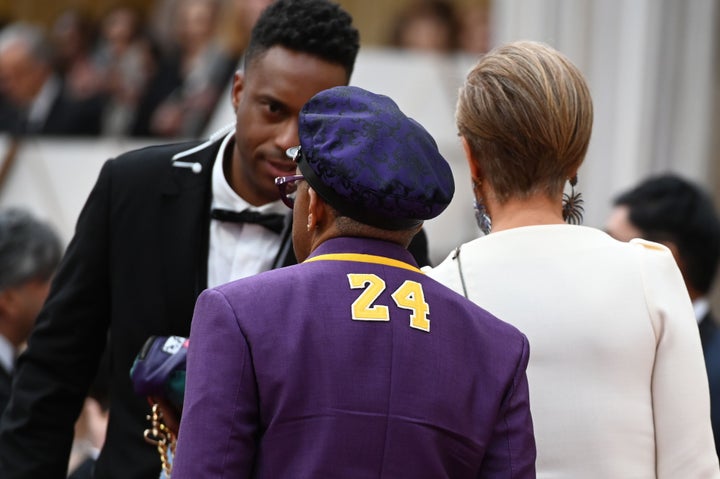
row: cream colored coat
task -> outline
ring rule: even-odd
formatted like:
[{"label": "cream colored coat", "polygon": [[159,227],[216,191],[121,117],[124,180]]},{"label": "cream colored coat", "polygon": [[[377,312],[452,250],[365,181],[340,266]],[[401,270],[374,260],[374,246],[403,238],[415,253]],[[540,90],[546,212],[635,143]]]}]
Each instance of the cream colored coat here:
[{"label": "cream colored coat", "polygon": [[526,334],[530,342],[530,363],[527,372],[538,453],[537,465],[538,479],[613,479],[630,478],[691,479],[720,478],[710,423],[708,388],[698,331],[691,303],[678,269],[669,251],[663,246],[638,239],[624,244],[597,230],[583,226],[551,225],[516,228],[491,234],[462,245],[458,259],[457,250],[428,274],[462,294],[464,288],[469,298]]}]

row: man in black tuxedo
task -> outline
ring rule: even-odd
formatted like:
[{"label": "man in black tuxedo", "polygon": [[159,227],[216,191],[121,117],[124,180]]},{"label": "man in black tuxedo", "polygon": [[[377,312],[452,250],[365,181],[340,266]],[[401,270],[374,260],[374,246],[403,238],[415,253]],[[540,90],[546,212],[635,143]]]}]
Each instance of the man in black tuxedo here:
[{"label": "man in black tuxedo", "polygon": [[101,130],[101,122],[105,99],[102,94],[94,94],[84,98],[78,98],[66,89],[64,79],[53,70],[52,50],[48,45],[43,31],[36,27],[21,23],[7,25],[0,34],[0,117],[0,131],[8,132],[15,135],[40,134],[55,135],[98,135]]},{"label": "man in black tuxedo", "polygon": [[617,197],[606,227],[609,234],[623,241],[638,237],[664,244],[670,249],[681,271],[696,313],[708,377],[711,400],[711,419],[716,448],[720,457],[720,330],[710,307],[710,295],[720,259],[720,222],[710,197],[694,184],[675,175],[667,174],[648,179]]},{"label": "man in black tuxedo", "polygon": [[37,219],[27,211],[13,208],[0,211],[0,413],[4,410],[9,400],[12,374],[14,368],[16,355],[29,336],[39,312],[48,293],[51,278],[60,260],[62,252],[61,242],[55,231],[48,224]]},{"label": "man in black tuxedo", "polygon": [[[273,179],[294,173],[296,167],[284,152],[298,143],[298,113],[304,103],[321,90],[349,83],[360,41],[350,16],[338,6],[325,0],[280,0],[269,6],[253,28],[243,70],[235,74],[231,97],[237,123],[205,141],[151,147],[127,153],[106,162],[78,220],[75,235],[69,245],[25,353],[19,359],[11,399],[0,426],[0,478],[65,478],[74,425],[103,353],[109,354],[110,412],[106,441],[96,464],[95,478],[157,478],[160,471],[159,454],[142,439],[149,407],[145,399],[134,395],[129,376],[133,360],[149,335],[188,335],[196,297],[204,288],[295,262],[289,239],[289,217]],[[420,264],[427,263],[426,248],[418,258]],[[237,223],[238,218],[257,223]]]}]

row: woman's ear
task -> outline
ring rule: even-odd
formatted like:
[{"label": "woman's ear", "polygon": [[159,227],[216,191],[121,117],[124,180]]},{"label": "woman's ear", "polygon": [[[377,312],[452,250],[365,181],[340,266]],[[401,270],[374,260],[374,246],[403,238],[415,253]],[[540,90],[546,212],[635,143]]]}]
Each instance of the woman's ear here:
[{"label": "woman's ear", "polygon": [[470,170],[471,176],[474,179],[480,180],[482,177],[482,172],[479,163],[475,157],[469,144],[467,140],[464,136],[461,136],[461,141],[468,165]]}]

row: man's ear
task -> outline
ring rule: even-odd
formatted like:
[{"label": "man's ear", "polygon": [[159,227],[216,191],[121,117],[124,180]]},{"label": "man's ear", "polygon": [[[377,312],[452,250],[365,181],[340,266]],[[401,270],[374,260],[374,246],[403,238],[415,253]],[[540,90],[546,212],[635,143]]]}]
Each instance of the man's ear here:
[{"label": "man's ear", "polygon": [[326,206],[325,202],[319,196],[312,187],[308,186],[308,196],[309,200],[308,205],[308,227],[311,231],[323,224],[323,221],[327,218]]},{"label": "man's ear", "polygon": [[240,102],[241,95],[244,85],[244,73],[239,70],[235,72],[233,79],[233,83],[231,91],[231,100],[234,112],[237,112]]},{"label": "man's ear", "polygon": [[470,171],[472,179],[482,180],[482,171],[477,160],[474,155],[470,146],[467,140],[464,136],[460,136],[462,145]]}]

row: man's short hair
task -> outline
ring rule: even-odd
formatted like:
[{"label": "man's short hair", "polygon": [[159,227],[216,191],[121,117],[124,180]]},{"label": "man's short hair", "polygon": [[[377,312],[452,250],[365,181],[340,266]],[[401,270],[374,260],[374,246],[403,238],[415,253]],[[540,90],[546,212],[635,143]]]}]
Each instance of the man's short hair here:
[{"label": "man's short hair", "polygon": [[675,244],[684,267],[685,280],[693,287],[705,295],[711,289],[720,259],[720,223],[712,201],[708,195],[697,186],[684,179],[672,174],[666,174],[647,179],[634,188],[618,196],[613,203],[617,206],[627,206],[629,222],[642,232],[645,239],[658,242],[671,242]]},{"label": "man's short hair", "polygon": [[61,241],[53,229],[47,224],[40,221],[24,210],[12,208],[0,212],[0,291],[10,287],[18,286],[32,280],[49,280],[55,271],[62,255]]},{"label": "man's short hair", "polygon": [[270,49],[277,46],[312,55],[328,62],[342,65],[350,79],[359,47],[359,33],[352,25],[352,17],[339,6],[326,0],[278,0],[267,7],[260,16],[252,31],[250,41],[246,51],[244,63],[246,71],[257,58]]}]

